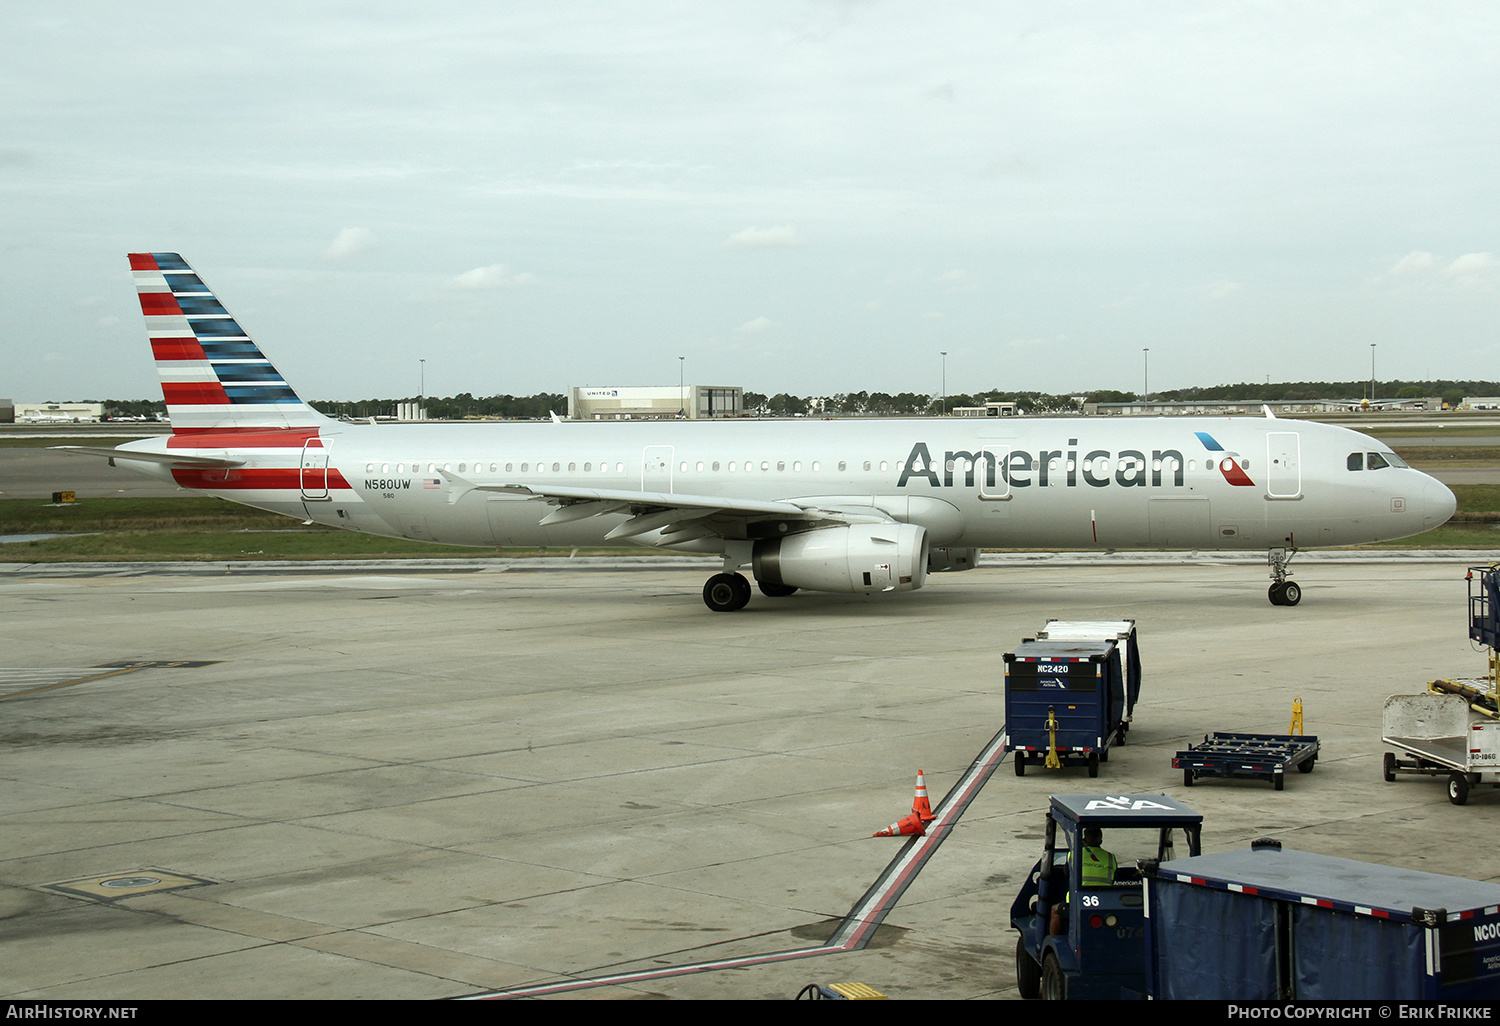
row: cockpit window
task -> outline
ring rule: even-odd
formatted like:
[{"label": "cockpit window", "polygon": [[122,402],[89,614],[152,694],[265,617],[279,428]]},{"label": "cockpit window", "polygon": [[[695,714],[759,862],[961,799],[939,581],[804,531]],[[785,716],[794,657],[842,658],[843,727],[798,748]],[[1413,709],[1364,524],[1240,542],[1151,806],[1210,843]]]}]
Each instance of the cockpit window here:
[{"label": "cockpit window", "polygon": [[1347,469],[1351,471],[1363,471],[1363,453],[1356,452],[1348,455],[1347,460]]},{"label": "cockpit window", "polygon": [[1400,468],[1407,468],[1408,464],[1398,456],[1390,452],[1386,452],[1381,454],[1390,466]]},{"label": "cockpit window", "polygon": [[1368,468],[1371,470],[1383,469],[1390,465],[1381,453],[1376,452],[1372,452],[1368,454]]}]

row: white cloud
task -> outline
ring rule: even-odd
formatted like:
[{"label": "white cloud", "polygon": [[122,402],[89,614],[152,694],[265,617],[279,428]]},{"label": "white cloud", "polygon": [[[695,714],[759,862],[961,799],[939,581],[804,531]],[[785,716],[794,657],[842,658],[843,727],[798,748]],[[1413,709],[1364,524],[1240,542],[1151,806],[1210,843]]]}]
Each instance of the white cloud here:
[{"label": "white cloud", "polygon": [[1495,287],[1500,278],[1500,262],[1490,252],[1476,252],[1457,257],[1444,272],[1452,278],[1458,287],[1467,290],[1486,291]]},{"label": "white cloud", "polygon": [[1414,251],[1399,259],[1387,273],[1387,277],[1399,277],[1416,282],[1429,288],[1447,286],[1463,291],[1491,291],[1500,287],[1500,259],[1490,252],[1476,252],[1462,255],[1444,264],[1441,259],[1432,253],[1424,251]]},{"label": "white cloud", "polygon": [[1236,293],[1241,289],[1241,285],[1237,282],[1222,281],[1210,286],[1207,293],[1208,298],[1214,300],[1224,299]]},{"label": "white cloud", "polygon": [[730,236],[726,241],[726,249],[779,249],[804,247],[806,243],[791,226],[778,226],[767,228],[751,227]]},{"label": "white cloud", "polygon": [[1391,267],[1388,273],[1395,275],[1400,275],[1422,273],[1430,270],[1434,263],[1434,258],[1432,253],[1424,251],[1413,251],[1400,259]]},{"label": "white cloud", "polygon": [[777,326],[775,322],[764,316],[760,316],[753,319],[735,329],[735,333],[742,336],[762,333]]},{"label": "white cloud", "polygon": [[506,264],[495,264],[487,266],[475,268],[454,277],[447,283],[450,288],[465,290],[493,290],[517,288],[537,285],[541,283],[541,279],[528,272],[512,274]]},{"label": "white cloud", "polygon": [[327,261],[341,261],[372,252],[380,246],[375,234],[367,229],[359,227],[350,227],[343,229],[323,253],[323,259]]}]

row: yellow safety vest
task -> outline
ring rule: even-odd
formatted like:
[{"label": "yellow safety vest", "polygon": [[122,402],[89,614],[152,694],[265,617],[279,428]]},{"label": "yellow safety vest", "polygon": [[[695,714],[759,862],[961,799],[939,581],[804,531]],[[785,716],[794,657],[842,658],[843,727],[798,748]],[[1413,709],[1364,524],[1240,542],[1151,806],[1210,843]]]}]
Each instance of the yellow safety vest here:
[{"label": "yellow safety vest", "polygon": [[1082,863],[1080,867],[1081,882],[1084,887],[1108,886],[1113,883],[1117,866],[1115,857],[1107,850],[1100,847],[1083,847],[1082,852]]}]

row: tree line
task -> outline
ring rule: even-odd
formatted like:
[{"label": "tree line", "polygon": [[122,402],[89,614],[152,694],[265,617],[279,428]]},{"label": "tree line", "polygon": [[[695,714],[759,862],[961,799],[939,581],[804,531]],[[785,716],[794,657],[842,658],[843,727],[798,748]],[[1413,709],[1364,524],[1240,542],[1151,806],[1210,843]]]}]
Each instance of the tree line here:
[{"label": "tree line", "polygon": [[[824,396],[768,395],[748,390],[743,395],[745,415],[767,417],[822,416],[935,416],[958,407],[977,407],[989,402],[1015,402],[1020,413],[1027,415],[1080,413],[1085,403],[1137,402],[1143,398],[1138,392],[1106,390],[1059,394],[994,389],[982,392],[936,396],[929,393],[850,392]],[[313,401],[310,405],[329,416],[359,419],[392,416],[400,403],[416,403],[426,408],[429,419],[546,419],[553,413],[566,414],[567,396],[559,393],[540,393],[529,396],[498,395],[483,397],[462,393],[451,397],[415,397],[337,401]],[[1159,401],[1233,401],[1292,402],[1322,399],[1357,399],[1370,397],[1370,382],[1339,382],[1245,383],[1155,391],[1148,398]],[[1467,396],[1500,396],[1500,382],[1442,380],[1419,382],[1396,380],[1376,382],[1374,399],[1440,397],[1449,406],[1458,406]],[[103,400],[106,417],[149,417],[166,412],[162,400]]]}]

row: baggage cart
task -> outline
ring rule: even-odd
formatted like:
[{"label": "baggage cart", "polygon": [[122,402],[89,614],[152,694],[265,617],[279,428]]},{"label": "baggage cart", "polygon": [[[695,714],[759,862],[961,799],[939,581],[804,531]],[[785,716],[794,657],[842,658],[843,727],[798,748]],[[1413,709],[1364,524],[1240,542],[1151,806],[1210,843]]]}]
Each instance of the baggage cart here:
[{"label": "baggage cart", "polygon": [[1455,688],[1454,682],[1436,681],[1427,693],[1391,696],[1384,705],[1382,721],[1382,742],[1401,753],[1385,752],[1383,762],[1384,779],[1390,783],[1401,773],[1446,776],[1449,800],[1456,805],[1464,805],[1473,786],[1500,783],[1500,721],[1476,710],[1470,696]]},{"label": "baggage cart", "polygon": [[1268,780],[1278,792],[1283,789],[1285,771],[1294,766],[1299,772],[1306,773],[1313,769],[1320,748],[1317,736],[1216,732],[1205,736],[1202,743],[1176,753],[1172,760],[1173,768],[1182,770],[1184,786],[1192,787],[1197,779],[1216,777],[1246,777]]},{"label": "baggage cart", "polygon": [[1147,907],[1145,950],[1149,993],[1156,999],[1256,1001],[1390,1000],[1493,1001],[1500,997],[1500,885],[1280,848],[1278,841],[1262,840],[1247,848],[1145,865]]},{"label": "baggage cart", "polygon": [[1086,765],[1091,778],[1097,776],[1100,761],[1106,760],[1111,742],[1122,736],[1126,694],[1119,649],[1114,641],[1055,641],[1025,640],[1013,652],[1005,654],[1005,722],[1017,776],[1023,776],[1028,766],[1039,762],[1047,768]]},{"label": "baggage cart", "polygon": [[1135,619],[1074,621],[1049,619],[1034,640],[1069,641],[1114,641],[1123,653],[1123,667],[1125,686],[1125,704],[1120,735],[1116,739],[1117,744],[1124,744],[1124,731],[1128,731],[1133,715],[1133,708],[1139,696],[1142,674],[1137,628]]}]

